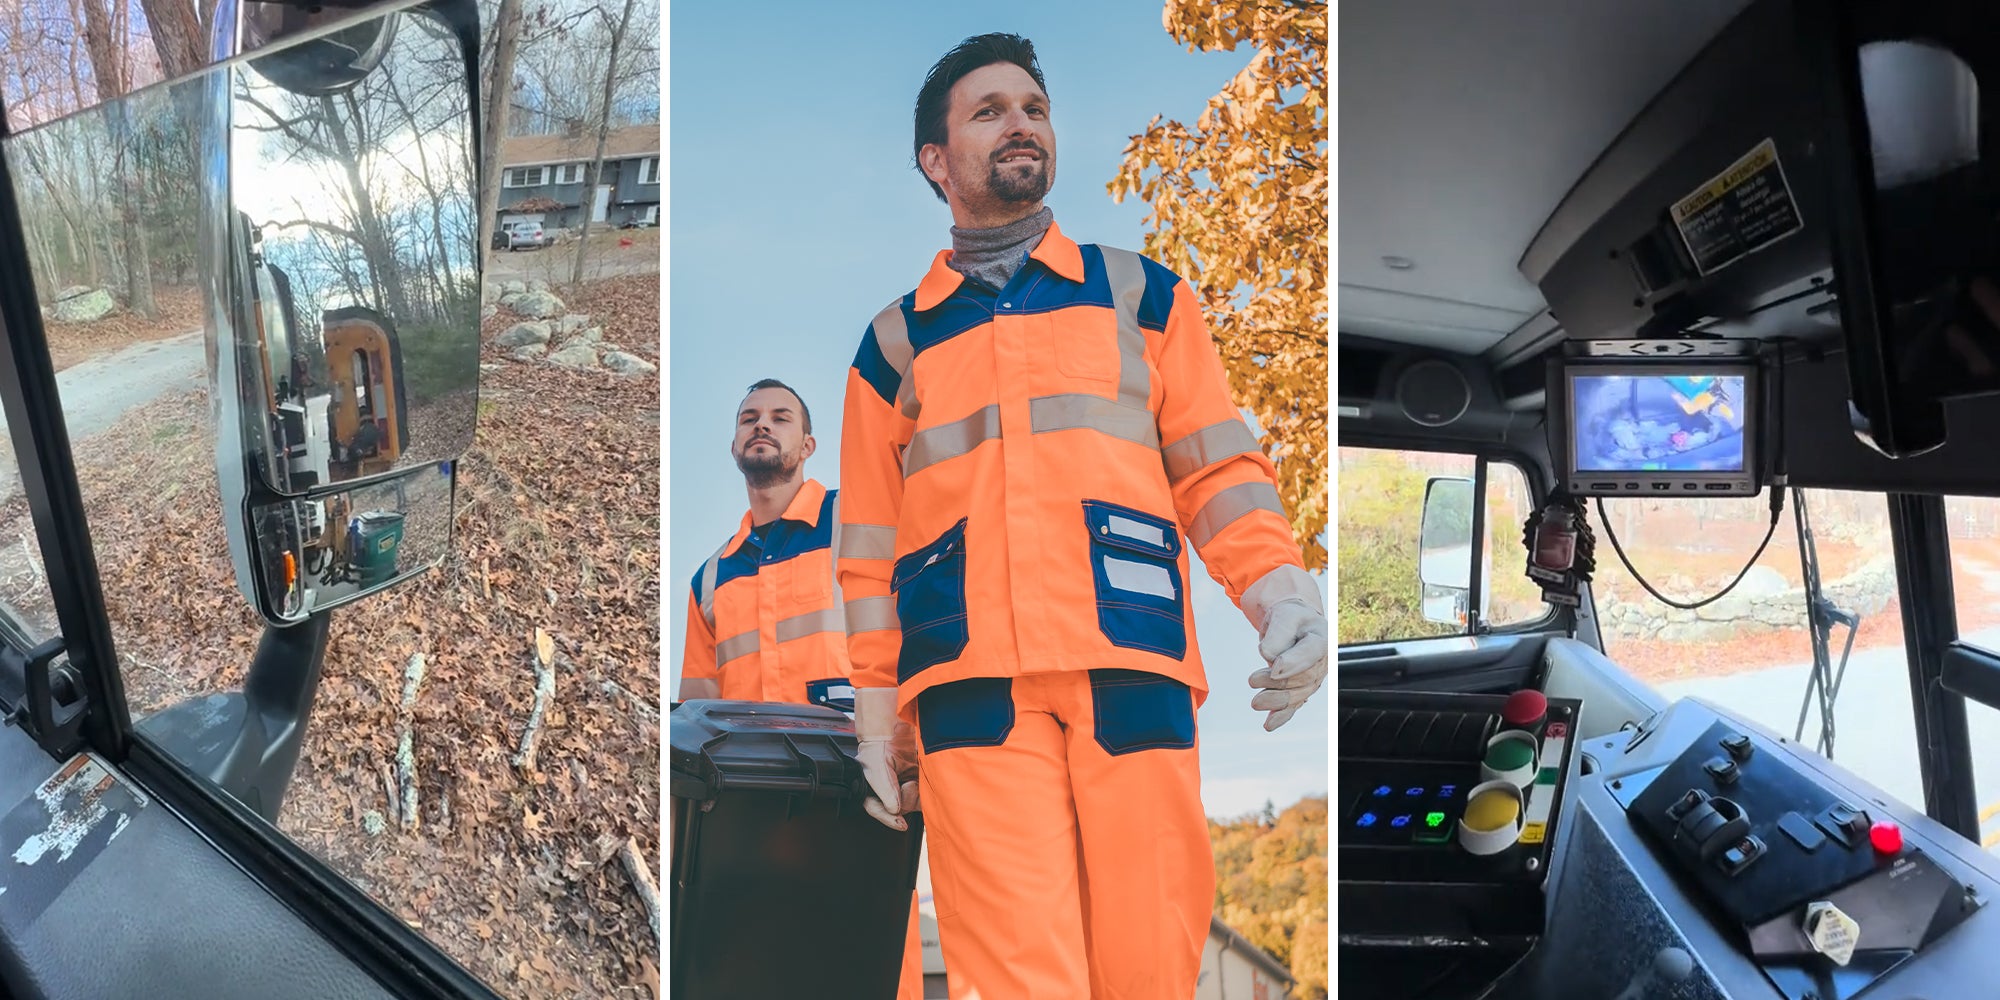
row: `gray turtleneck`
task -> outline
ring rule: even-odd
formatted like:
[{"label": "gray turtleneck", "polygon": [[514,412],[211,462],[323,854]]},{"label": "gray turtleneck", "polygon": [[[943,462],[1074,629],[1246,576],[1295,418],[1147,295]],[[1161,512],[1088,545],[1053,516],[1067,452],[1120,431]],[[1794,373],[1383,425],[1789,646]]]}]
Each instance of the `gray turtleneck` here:
[{"label": "gray turtleneck", "polygon": [[1003,288],[1018,271],[1053,222],[1053,211],[1046,206],[1036,213],[1001,227],[986,229],[967,229],[951,226],[953,255],[948,262],[951,268],[996,290]]}]

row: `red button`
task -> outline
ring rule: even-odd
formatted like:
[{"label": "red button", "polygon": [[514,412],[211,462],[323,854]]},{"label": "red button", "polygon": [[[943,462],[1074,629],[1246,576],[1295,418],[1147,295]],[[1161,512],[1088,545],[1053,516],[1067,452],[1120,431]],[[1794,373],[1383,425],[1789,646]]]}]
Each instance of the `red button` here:
[{"label": "red button", "polygon": [[1902,832],[1897,824],[1887,821],[1878,821],[1871,826],[1870,840],[1875,850],[1883,854],[1895,854],[1901,852],[1903,845]]},{"label": "red button", "polygon": [[1530,689],[1516,692],[1507,699],[1503,706],[1502,717],[1505,724],[1518,726],[1535,723],[1545,716],[1547,709],[1547,700],[1541,692]]}]

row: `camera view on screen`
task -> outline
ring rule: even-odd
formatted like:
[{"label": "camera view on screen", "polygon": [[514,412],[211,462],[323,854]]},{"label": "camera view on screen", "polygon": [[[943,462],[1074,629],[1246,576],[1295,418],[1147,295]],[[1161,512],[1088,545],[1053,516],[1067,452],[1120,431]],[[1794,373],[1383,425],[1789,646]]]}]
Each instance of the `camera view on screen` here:
[{"label": "camera view on screen", "polygon": [[1745,460],[1743,435],[1745,376],[1676,374],[1655,376],[1611,375],[1575,376],[1572,382],[1575,469],[1580,472],[1742,472]]}]

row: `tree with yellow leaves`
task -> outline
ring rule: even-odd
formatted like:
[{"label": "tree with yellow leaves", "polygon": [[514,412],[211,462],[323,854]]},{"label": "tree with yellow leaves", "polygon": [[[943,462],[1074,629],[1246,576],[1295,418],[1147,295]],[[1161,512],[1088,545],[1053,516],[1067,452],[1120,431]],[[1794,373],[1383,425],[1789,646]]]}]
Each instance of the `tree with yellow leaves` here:
[{"label": "tree with yellow leaves", "polygon": [[1241,0],[1167,0],[1162,19],[1167,33],[1193,51],[1255,49],[1250,62],[1212,99],[1192,127],[1156,115],[1145,132],[1130,139],[1120,173],[1107,187],[1116,202],[1133,193],[1151,205],[1143,251],[1187,278],[1198,291],[1237,403],[1250,413],[1263,433],[1263,445],[1278,467],[1279,487],[1308,569],[1324,570],[1329,483],[1327,258],[1328,241],[1326,121],[1328,10],[1326,3]]}]

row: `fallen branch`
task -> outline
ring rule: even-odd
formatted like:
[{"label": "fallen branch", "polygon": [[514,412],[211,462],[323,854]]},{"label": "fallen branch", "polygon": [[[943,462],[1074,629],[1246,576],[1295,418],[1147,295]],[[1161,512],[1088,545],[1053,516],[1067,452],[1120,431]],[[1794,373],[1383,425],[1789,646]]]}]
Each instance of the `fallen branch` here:
[{"label": "fallen branch", "polygon": [[553,640],[541,629],[537,628],[535,632],[536,651],[535,666],[537,681],[532,711],[513,765],[524,772],[534,771],[538,736],[545,717],[548,703],[553,697],[555,684]]},{"label": "fallen branch", "polygon": [[378,774],[382,782],[385,794],[387,819],[391,821],[399,821],[399,798],[394,777],[389,762],[378,762]]},{"label": "fallen branch", "polygon": [[396,762],[401,791],[398,811],[401,825],[405,832],[415,831],[418,819],[418,782],[413,744],[414,707],[425,672],[425,658],[420,652],[413,655],[406,666],[402,701],[399,713],[400,733]]},{"label": "fallen branch", "polygon": [[659,912],[658,891],[649,866],[641,858],[635,842],[629,837],[620,850],[621,861],[647,913],[652,932],[657,942],[661,933]]},{"label": "fallen branch", "polygon": [[621,694],[631,702],[633,707],[652,719],[657,720],[659,716],[657,707],[649,704],[631,691],[614,681],[604,678],[601,682],[601,690],[608,694],[613,693]]},{"label": "fallen branch", "polygon": [[23,552],[34,574],[30,580],[30,594],[36,589],[38,585],[47,579],[46,574],[36,556],[27,534],[23,533],[20,537]]}]

